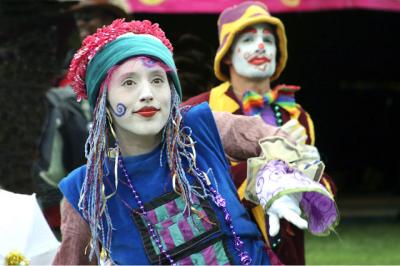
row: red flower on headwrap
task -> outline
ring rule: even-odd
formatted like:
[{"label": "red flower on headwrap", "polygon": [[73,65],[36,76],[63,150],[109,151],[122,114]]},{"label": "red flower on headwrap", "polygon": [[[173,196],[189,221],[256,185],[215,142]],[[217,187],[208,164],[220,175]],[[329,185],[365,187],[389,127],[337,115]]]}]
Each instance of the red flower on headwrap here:
[{"label": "red flower on headwrap", "polygon": [[108,43],[113,41],[118,37],[126,33],[143,34],[149,34],[161,40],[166,47],[173,53],[173,48],[171,43],[166,37],[164,32],[157,23],[153,23],[147,20],[141,21],[137,21],[125,22],[124,19],[116,19],[110,25],[97,29],[97,32],[86,37],[82,42],[82,46],[74,56],[69,68],[68,79],[72,81],[72,86],[77,96],[78,100],[82,98],[87,99],[87,95],[85,81],[87,66],[90,61],[96,54],[99,51]]}]

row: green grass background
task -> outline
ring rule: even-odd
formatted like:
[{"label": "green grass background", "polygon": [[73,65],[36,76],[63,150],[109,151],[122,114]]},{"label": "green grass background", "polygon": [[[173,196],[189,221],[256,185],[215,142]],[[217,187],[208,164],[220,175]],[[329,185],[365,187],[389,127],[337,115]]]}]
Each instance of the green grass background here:
[{"label": "green grass background", "polygon": [[305,243],[306,261],[306,265],[396,265],[400,265],[400,223],[380,224],[382,223],[370,224],[345,224],[341,223],[336,229],[337,234],[331,233],[331,235],[326,237],[318,237],[307,234]]}]

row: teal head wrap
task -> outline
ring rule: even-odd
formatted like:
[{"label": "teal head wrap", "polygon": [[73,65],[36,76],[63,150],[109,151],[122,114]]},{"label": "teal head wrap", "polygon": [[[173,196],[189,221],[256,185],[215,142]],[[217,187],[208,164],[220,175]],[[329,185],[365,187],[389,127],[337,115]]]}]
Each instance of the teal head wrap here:
[{"label": "teal head wrap", "polygon": [[181,88],[176,68],[171,51],[159,40],[151,35],[137,34],[126,34],[109,43],[95,55],[88,65],[86,75],[86,86],[89,103],[93,110],[99,93],[101,84],[105,78],[109,69],[127,59],[136,56],[147,56],[158,59],[168,66],[172,70],[168,73],[171,77],[178,95],[182,98]]}]

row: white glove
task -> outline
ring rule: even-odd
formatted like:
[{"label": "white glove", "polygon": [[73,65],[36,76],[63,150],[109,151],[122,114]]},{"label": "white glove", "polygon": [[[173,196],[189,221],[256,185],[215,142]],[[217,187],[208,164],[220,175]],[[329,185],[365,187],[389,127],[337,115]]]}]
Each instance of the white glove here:
[{"label": "white glove", "polygon": [[307,134],[306,129],[301,125],[297,119],[291,119],[281,127],[282,130],[288,134],[289,134],[292,139],[298,144],[305,144],[308,137]]},{"label": "white glove", "polygon": [[292,194],[283,196],[278,199],[274,201],[270,208],[268,209],[267,213],[269,216],[269,232],[271,236],[276,236],[280,230],[280,226],[279,219],[283,218],[297,227],[301,229],[308,229],[308,222],[300,217],[301,213],[301,208],[300,210],[299,204],[301,196],[301,193],[298,193],[298,195]]}]

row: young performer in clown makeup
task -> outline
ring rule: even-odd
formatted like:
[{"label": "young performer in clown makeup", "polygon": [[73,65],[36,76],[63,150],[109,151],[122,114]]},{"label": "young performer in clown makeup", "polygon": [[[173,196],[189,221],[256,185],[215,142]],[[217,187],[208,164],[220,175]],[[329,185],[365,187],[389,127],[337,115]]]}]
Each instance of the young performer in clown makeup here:
[{"label": "young performer in clown makeup", "polygon": [[140,146],[148,146],[150,150],[154,149],[158,144],[156,139],[160,137],[161,132],[169,117],[171,106],[171,92],[168,78],[165,71],[167,68],[159,63],[149,58],[143,57],[137,57],[128,60],[113,70],[113,74],[110,79],[109,86],[108,99],[113,118],[115,131],[118,136],[120,144],[125,143],[121,146],[134,146],[131,142],[133,141]]},{"label": "young performer in clown makeup", "polygon": [[[285,28],[281,20],[270,15],[265,4],[257,1],[244,1],[239,4],[225,9],[218,18],[219,45],[214,62],[214,71],[217,78],[223,83],[207,92],[199,95],[188,100],[183,104],[191,106],[207,101],[213,111],[228,112],[243,115],[260,117],[267,124],[280,127],[289,134],[301,146],[309,152],[309,158],[313,158],[316,162],[320,160],[318,150],[313,146],[315,141],[313,121],[309,115],[295,100],[295,94],[300,88],[299,86],[279,85],[272,87],[271,82],[277,80],[285,67],[287,59],[287,42]],[[275,250],[280,260],[284,264],[305,265],[303,228],[288,218],[275,214],[270,209],[259,206],[249,208],[263,235],[267,247]],[[254,167],[244,160],[240,162],[233,160],[231,166],[234,182],[239,191],[240,198],[245,199],[244,189],[249,182],[249,171]],[[305,194],[299,197],[281,197],[281,205],[291,206],[298,211],[295,207]],[[324,174],[320,181],[333,196],[335,192],[335,186],[332,180],[328,175]],[[271,183],[265,182],[265,188],[270,187]],[[314,202],[318,204],[319,199],[315,198]]]},{"label": "young performer in clown makeup", "polygon": [[[279,130],[266,125],[258,118],[235,117],[229,114],[213,114],[206,104],[190,108],[180,109],[181,89],[172,54],[172,46],[158,25],[147,21],[126,22],[117,20],[85,39],[81,48],[74,57],[69,74],[78,98],[87,98],[93,110],[93,123],[86,147],[87,164],[73,171],[59,185],[65,197],[62,213],[63,243],[53,264],[88,264],[106,258],[115,264],[205,264],[209,265],[236,264],[259,264],[268,265],[270,261],[259,231],[238,199],[236,190],[231,179],[222,144],[224,144],[226,153],[242,159],[260,154],[257,139],[272,135],[288,136]],[[112,137],[115,142],[114,148],[108,146]],[[296,219],[307,224],[297,213]],[[250,125],[258,125],[256,129],[249,129]],[[253,136],[242,137],[245,133]],[[86,253],[87,246],[91,251]]]}]

